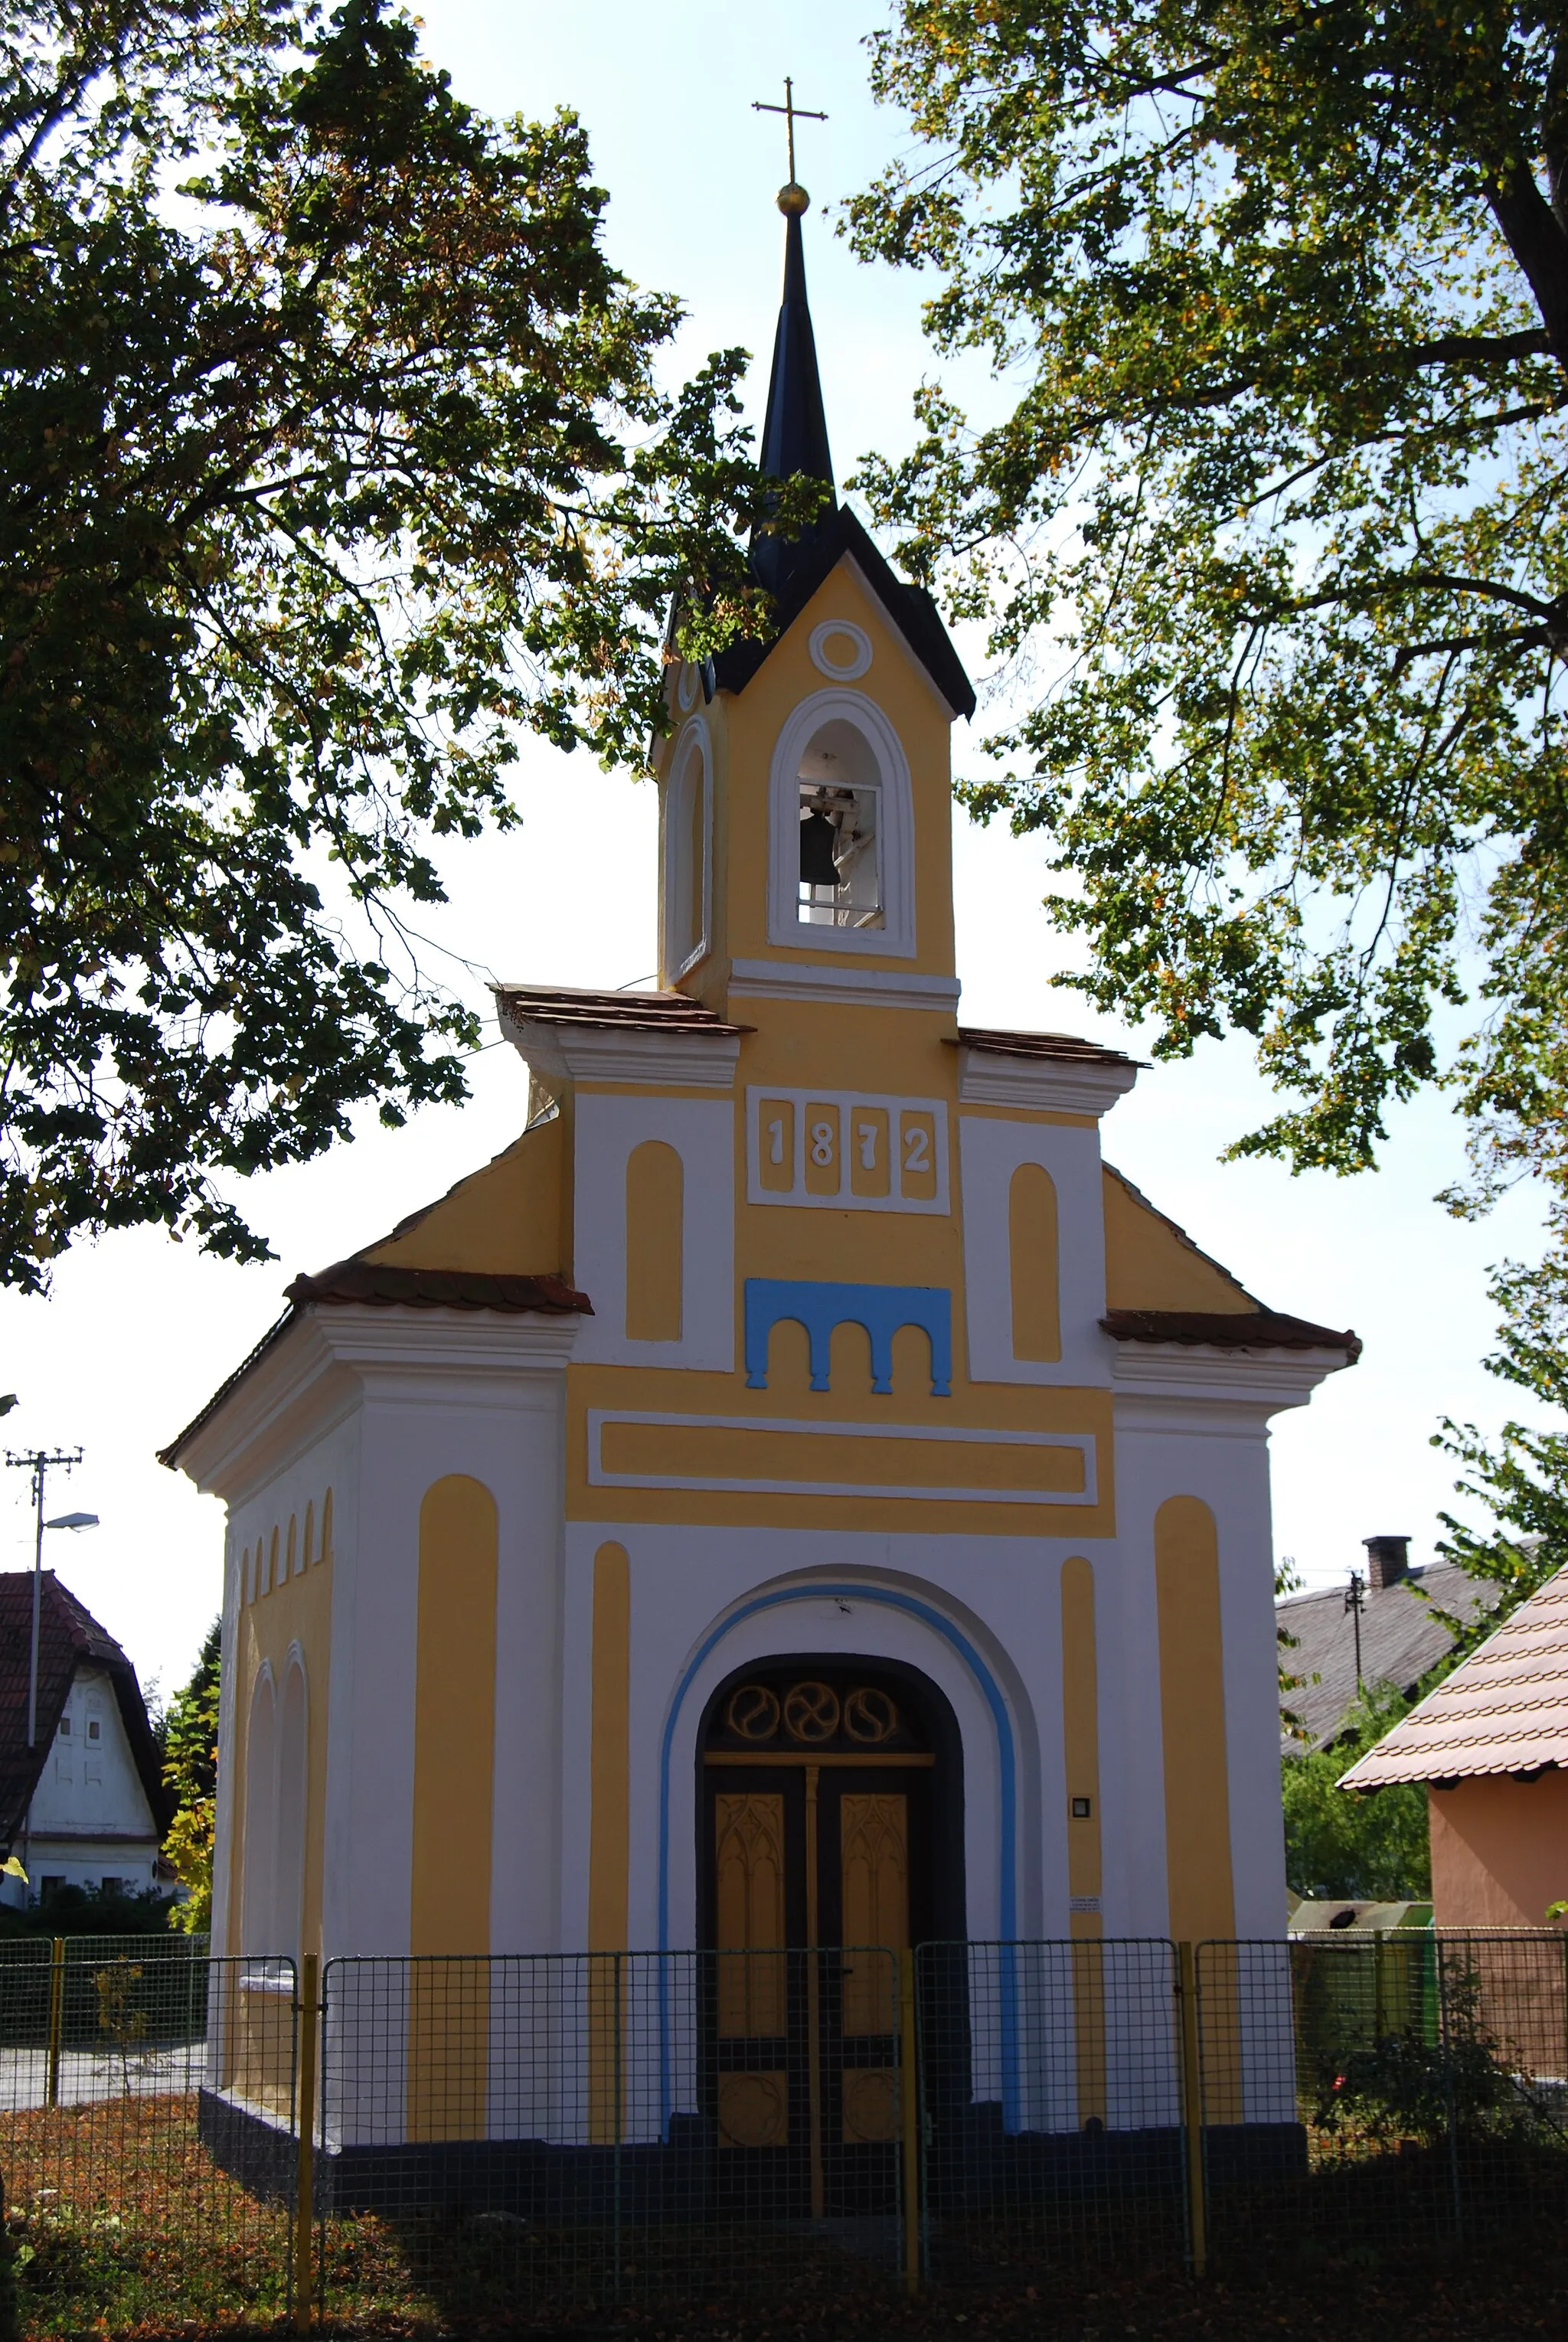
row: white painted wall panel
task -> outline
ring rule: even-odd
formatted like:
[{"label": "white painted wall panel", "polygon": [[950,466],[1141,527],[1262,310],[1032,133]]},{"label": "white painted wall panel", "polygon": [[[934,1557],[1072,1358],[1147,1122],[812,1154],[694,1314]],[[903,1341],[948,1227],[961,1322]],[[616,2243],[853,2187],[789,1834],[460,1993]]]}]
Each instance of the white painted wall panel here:
[{"label": "white painted wall panel", "polygon": [[[593,1303],[594,1315],[583,1320],[574,1354],[578,1360],[732,1372],[734,1365],[734,1200],[735,1169],[734,1102],[730,1099],[664,1098],[592,1093],[579,1096],[576,1109],[574,1279]],[[632,1340],[626,1336],[626,1163],[634,1147],[647,1140],[664,1141],[680,1156],[684,1172],[682,1336],[674,1343]]]},{"label": "white painted wall panel", "polygon": [[[1024,1123],[960,1114],[959,1140],[970,1373],[974,1381],[1104,1386],[1111,1378],[1111,1346],[1098,1326],[1106,1306],[1101,1159],[1097,1127]],[[1024,1163],[1039,1164],[1050,1175],[1057,1194],[1061,1359],[1054,1362],[1017,1360],[1013,1356],[1009,1193],[1013,1173]]]}]

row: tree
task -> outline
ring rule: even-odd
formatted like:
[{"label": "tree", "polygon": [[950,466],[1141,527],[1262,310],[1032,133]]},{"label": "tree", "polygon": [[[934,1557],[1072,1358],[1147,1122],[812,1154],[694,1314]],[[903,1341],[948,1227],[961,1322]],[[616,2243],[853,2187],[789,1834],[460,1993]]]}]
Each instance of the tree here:
[{"label": "tree", "polygon": [[1420,1785],[1394,1785],[1369,1794],[1342,1792],[1336,1785],[1343,1774],[1391,1729],[1416,1701],[1390,1684],[1367,1685],[1331,1746],[1285,1756],[1282,1770],[1287,1878],[1293,1891],[1310,1899],[1381,1900],[1422,1898],[1431,1894],[1426,1790]]},{"label": "tree", "polygon": [[1300,1638],[1279,1620],[1277,1605],[1287,1596],[1303,1589],[1304,1582],[1293,1556],[1283,1556],[1276,1563],[1273,1580],[1276,1611],[1276,1668],[1281,1723],[1290,1739],[1303,1742],[1307,1736],[1302,1717],[1290,1703],[1294,1694],[1318,1680],[1317,1676],[1307,1677],[1295,1671],[1290,1654],[1300,1648]]},{"label": "tree", "polygon": [[[1568,642],[1568,546],[1562,493],[1568,446],[1568,55],[1561,12],[1503,0],[1457,12],[1419,0],[1373,9],[1341,0],[1135,0],[1110,14],[1039,0],[902,0],[897,24],[873,42],[874,87],[913,118],[915,150],[850,207],[859,250],[939,273],[927,319],[938,353],[984,352],[1004,384],[1008,412],[979,429],[936,384],[921,393],[922,436],[906,460],[869,462],[861,481],[910,565],[1015,654],[1056,629],[1061,670],[995,744],[1008,768],[968,790],[973,812],[1050,836],[1053,869],[1074,876],[1052,915],[1089,939],[1090,966],[1072,981],[1101,1006],[1156,1023],[1164,1056],[1233,1026],[1251,1035],[1284,1105],[1236,1148],[1349,1172],[1372,1163],[1388,1105],[1435,1078],[1456,1081],[1475,1139],[1471,1208],[1523,1168],[1568,1186],[1568,800],[1563,789],[1562,657]],[[1477,966],[1470,1032],[1448,1055],[1436,1020],[1462,1004]]]},{"label": "tree", "polygon": [[[1316,1750],[1290,1701],[1293,1695],[1318,1679],[1296,1673],[1290,1655],[1300,1640],[1275,1619],[1281,1723],[1290,1743],[1281,1757],[1287,1881],[1294,1893],[1312,1899],[1404,1899],[1430,1893],[1430,1868],[1424,1791],[1405,1787],[1363,1795],[1343,1792],[1336,1785],[1348,1767],[1380,1739],[1438,1677],[1433,1674],[1409,1697],[1385,1681],[1361,1689],[1332,1744]],[[1275,1600],[1300,1590],[1303,1580],[1293,1557],[1284,1556],[1274,1568]]]},{"label": "tree", "polygon": [[206,1933],[210,1927],[217,1773],[222,1618],[208,1630],[193,1676],[170,1704],[167,1713],[165,1777],[175,1797],[175,1811],[163,1849],[189,1896],[170,1907],[170,1924],[186,1933]]},{"label": "tree", "polygon": [[1473,1426],[1446,1419],[1433,1443],[1458,1459],[1466,1471],[1457,1492],[1482,1504],[1492,1517],[1489,1528],[1477,1529],[1450,1513],[1440,1516],[1449,1534],[1437,1549],[1470,1575],[1500,1589],[1493,1607],[1468,1622],[1439,1611],[1454,1635],[1453,1665],[1484,1640],[1514,1608],[1568,1563],[1568,1293],[1554,1263],[1531,1268],[1509,1262],[1493,1274],[1492,1294],[1502,1313],[1498,1349],[1486,1362],[1488,1370],[1552,1411],[1563,1427],[1543,1430],[1510,1419],[1492,1445]]},{"label": "tree", "polygon": [[[422,1102],[459,1098],[475,1019],[421,968],[408,910],[442,898],[429,840],[514,821],[504,786],[522,728],[611,761],[632,754],[661,717],[664,656],[699,655],[766,611],[743,562],[757,491],[734,394],[744,353],[724,352],[673,397],[653,377],[680,314],[671,297],[639,295],[606,262],[584,131],[570,115],[499,125],[458,102],[383,0],[0,0],[0,1276],[36,1291],[55,1252],[81,1233],[154,1220],[243,1259],[266,1256],[220,1181],[326,1148],[367,1099],[393,1124]],[[664,618],[675,580],[688,580],[678,644],[664,649]],[[789,493],[770,523],[790,533]]]}]

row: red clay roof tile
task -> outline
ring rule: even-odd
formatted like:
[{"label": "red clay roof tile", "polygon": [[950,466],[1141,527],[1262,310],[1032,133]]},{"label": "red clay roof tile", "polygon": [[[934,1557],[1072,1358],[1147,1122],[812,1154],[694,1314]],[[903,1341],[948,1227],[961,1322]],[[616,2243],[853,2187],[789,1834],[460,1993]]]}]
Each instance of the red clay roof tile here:
[{"label": "red clay roof tile", "polygon": [[995,1028],[960,1027],[950,1045],[969,1047],[986,1053],[1106,1066],[1133,1066],[1142,1064],[1124,1053],[1077,1036],[1051,1033],[1017,1032]]},{"label": "red clay roof tile", "polygon": [[1340,1786],[1362,1790],[1392,1783],[1532,1772],[1546,1767],[1568,1767],[1568,1568],[1548,1581],[1343,1777]]},{"label": "red clay roof tile", "polygon": [[444,1270],[370,1263],[353,1257],[315,1275],[301,1275],[285,1288],[285,1297],[297,1308],[314,1303],[362,1303],[370,1305],[486,1310],[508,1313],[593,1314],[590,1299],[554,1275],[515,1275]]},{"label": "red clay roof tile", "polygon": [[604,1029],[684,1031],[734,1036],[752,1031],[750,1026],[728,1024],[702,1004],[675,992],[604,992],[498,984],[492,988],[499,1004],[516,1019]]},{"label": "red clay roof tile", "polygon": [[1347,1363],[1355,1363],[1363,1346],[1353,1331],[1336,1331],[1283,1313],[1262,1309],[1228,1313],[1117,1308],[1109,1310],[1100,1321],[1103,1329],[1119,1341],[1204,1346],[1230,1350],[1339,1348],[1346,1354]]}]

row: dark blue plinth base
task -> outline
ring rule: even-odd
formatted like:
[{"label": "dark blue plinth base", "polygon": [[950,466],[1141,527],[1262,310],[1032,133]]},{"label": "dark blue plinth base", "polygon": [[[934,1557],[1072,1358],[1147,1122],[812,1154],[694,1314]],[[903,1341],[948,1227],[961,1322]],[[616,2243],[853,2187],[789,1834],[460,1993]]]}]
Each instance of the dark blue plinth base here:
[{"label": "dark blue plinth base", "polygon": [[[752,2217],[797,2217],[804,2214],[799,2157],[719,2151],[712,2121],[688,2114],[672,2118],[668,2142],[620,2147],[562,2146],[534,2140],[417,2142],[388,2146],[350,2145],[315,2157],[316,2208],[323,2213],[503,2212],[548,2226],[621,2222],[664,2224],[703,2220],[744,2207]],[[1180,2196],[1184,2183],[1183,2136],[1177,2127],[1053,2134],[1005,2131],[1000,2105],[976,2103],[938,2123],[925,2159],[925,2194],[932,2213],[950,2217],[1059,2203]],[[212,2092],[200,2092],[198,2134],[223,2168],[257,2195],[274,2201],[293,2194],[297,2147],[288,2131]],[[1306,2134],[1297,2123],[1213,2126],[1204,2139],[1209,2178],[1213,2185],[1305,2176]],[[891,2166],[874,2193],[894,2181]]]}]

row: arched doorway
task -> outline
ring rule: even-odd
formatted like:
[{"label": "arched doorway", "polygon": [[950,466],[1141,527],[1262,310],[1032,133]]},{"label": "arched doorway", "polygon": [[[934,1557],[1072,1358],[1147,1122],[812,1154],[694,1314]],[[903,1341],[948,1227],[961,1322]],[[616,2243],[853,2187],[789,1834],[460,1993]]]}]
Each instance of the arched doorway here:
[{"label": "arched doorway", "polygon": [[764,2177],[774,2201],[781,2183],[816,2217],[890,2207],[900,2117],[899,1957],[915,1943],[960,1932],[962,1789],[956,1723],[944,1696],[915,1670],[866,1658],[804,1655],[755,1664],[732,1675],[708,1702],[700,1739],[699,1817],[704,1941],[713,1951],[708,2034],[709,2103],[720,2147],[743,2189]]}]

